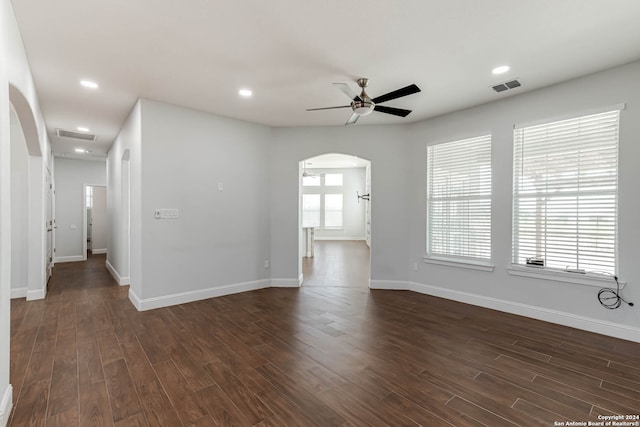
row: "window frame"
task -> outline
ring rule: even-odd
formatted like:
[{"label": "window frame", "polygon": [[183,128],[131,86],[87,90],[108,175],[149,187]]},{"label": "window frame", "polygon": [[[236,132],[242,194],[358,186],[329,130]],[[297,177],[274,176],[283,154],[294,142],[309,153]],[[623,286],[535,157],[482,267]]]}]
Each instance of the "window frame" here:
[{"label": "window frame", "polygon": [[[304,201],[304,196],[316,195],[320,198],[319,219],[319,225],[312,228],[323,230],[340,230],[344,229],[344,201],[345,197],[343,189],[344,187],[344,172],[335,173],[317,172],[311,172],[318,175],[311,175],[317,179],[318,184],[305,185],[303,175],[301,185],[302,190],[301,207],[302,214],[300,220],[303,227],[312,227],[304,223],[305,216]],[[340,213],[341,225],[337,226],[326,226],[326,197],[329,195],[340,195],[342,198],[342,206]],[[326,175],[341,175],[341,184],[326,184]],[[321,168],[316,170],[322,170]]]},{"label": "window frame", "polygon": [[[612,275],[617,274],[619,259],[618,251],[619,245],[619,219],[618,198],[620,167],[619,155],[620,129],[620,111],[625,108],[623,104],[615,106],[559,118],[514,126],[513,137],[513,163],[511,267],[507,269],[509,274],[596,286],[603,286],[603,282],[610,283]],[[583,135],[574,136],[567,131],[571,126],[580,128],[582,121],[586,123],[598,121],[595,116],[604,117],[608,114],[615,117],[606,119],[615,123],[614,138],[596,146],[595,150],[602,150],[603,154],[615,157],[615,188],[608,190],[581,190],[580,185],[582,179],[580,166],[574,181],[568,179],[555,183],[555,191],[548,190],[541,192],[528,193],[520,190],[524,181],[524,155],[518,158],[519,149],[518,144],[525,146],[522,135],[527,130],[535,130],[547,128],[562,129],[569,135],[564,137],[562,147],[566,147],[568,139],[572,137],[578,141],[573,143],[579,156],[585,139]],[[545,210],[550,200],[560,197],[576,197],[576,215],[571,217],[576,225],[576,268],[560,268],[554,265],[564,260],[555,258],[551,267],[548,261],[548,252],[546,248],[542,255],[535,254],[544,257],[544,266],[533,265],[520,262],[523,258],[520,239],[523,228],[519,220],[524,214],[520,208],[523,199],[532,198],[544,199]],[[580,199],[589,196],[613,198],[613,237],[613,250],[607,253],[613,260],[612,271],[598,271],[594,269],[581,269],[580,246],[590,247],[581,241],[579,235],[581,227],[590,227],[584,218],[590,216],[580,213]],[[540,215],[544,224],[544,237],[546,246],[548,213]],[[573,184],[578,190],[562,192],[563,186]],[[589,267],[588,257],[583,249],[583,267]],[[607,143],[615,145],[612,152],[600,147]],[[543,149],[550,136],[546,136],[544,140],[538,141]],[[540,233],[536,215],[536,236]],[[588,212],[594,217],[600,218],[601,214]],[[599,135],[607,136],[607,131],[600,131]],[[545,161],[545,168],[549,169],[549,162]],[[590,178],[590,183],[601,183]],[[548,171],[544,179],[550,179]],[[602,210],[602,203],[597,206]],[[600,242],[596,237],[596,245]],[[521,171],[517,169],[521,164]],[[606,178],[601,181],[607,183]]]},{"label": "window frame", "polygon": [[[492,136],[490,132],[484,132],[474,136],[461,139],[444,141],[436,144],[427,144],[427,169],[426,214],[426,237],[424,262],[426,263],[471,269],[483,271],[493,271],[495,267],[492,262],[493,252],[492,242],[493,238],[492,233],[493,178],[492,161]],[[489,218],[481,221],[481,234],[489,238],[488,251],[485,249],[485,256],[478,256],[455,253],[454,249],[447,253],[434,250],[433,243],[433,204],[439,200],[446,202],[467,201],[461,207],[469,213],[477,212],[478,208],[488,210]],[[458,160],[465,161],[465,151],[459,148],[469,144],[473,146],[475,150],[479,150],[484,159],[484,163],[475,171],[469,174],[468,179],[474,174],[480,177],[482,182],[480,191],[467,189],[468,193],[450,197],[434,196],[434,187],[433,176],[435,168],[433,157],[438,155],[437,151],[442,151],[441,156],[448,151],[453,151],[453,155],[444,158],[445,163]],[[471,240],[478,234],[471,233],[464,235],[462,240],[466,239],[465,248],[459,251],[473,252]],[[473,225],[468,217],[461,227],[469,229]],[[445,193],[451,193],[456,190],[453,186],[445,187]],[[484,205],[483,207],[473,206],[474,201]],[[456,243],[446,242],[445,245],[450,246]],[[488,167],[488,171],[481,172],[482,168]],[[443,169],[442,165],[438,164],[437,168]],[[457,173],[463,169],[456,169]]]}]

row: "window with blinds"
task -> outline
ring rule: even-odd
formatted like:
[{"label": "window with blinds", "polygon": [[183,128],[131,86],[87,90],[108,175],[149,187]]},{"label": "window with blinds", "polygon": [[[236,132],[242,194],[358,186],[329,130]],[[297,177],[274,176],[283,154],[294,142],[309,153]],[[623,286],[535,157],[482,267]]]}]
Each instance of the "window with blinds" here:
[{"label": "window with blinds", "polygon": [[575,270],[615,274],[616,268],[619,110],[532,126],[514,128],[513,234],[513,264],[536,265],[554,269]]},{"label": "window with blinds", "polygon": [[491,195],[492,187],[491,164],[491,134],[477,137],[440,144],[427,147],[427,254],[474,258],[484,260],[491,259]]},{"label": "window with blinds", "polygon": [[320,227],[321,205],[321,198],[320,194],[303,194],[302,199],[302,227]]}]

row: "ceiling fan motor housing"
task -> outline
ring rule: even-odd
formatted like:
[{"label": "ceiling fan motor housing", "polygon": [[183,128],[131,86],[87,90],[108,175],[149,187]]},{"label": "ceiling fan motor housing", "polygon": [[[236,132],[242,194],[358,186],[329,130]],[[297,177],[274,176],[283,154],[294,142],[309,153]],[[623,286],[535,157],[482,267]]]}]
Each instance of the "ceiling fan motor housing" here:
[{"label": "ceiling fan motor housing", "polygon": [[370,114],[374,109],[375,105],[367,96],[364,100],[360,101],[352,101],[351,106],[353,111],[360,116],[365,116]]},{"label": "ceiling fan motor housing", "polygon": [[359,98],[360,99],[356,98],[352,101],[351,106],[354,113],[360,116],[365,116],[371,114],[374,110],[375,104],[367,94],[366,95],[365,89],[368,84],[368,78],[358,78],[357,81],[358,86],[362,89]]}]

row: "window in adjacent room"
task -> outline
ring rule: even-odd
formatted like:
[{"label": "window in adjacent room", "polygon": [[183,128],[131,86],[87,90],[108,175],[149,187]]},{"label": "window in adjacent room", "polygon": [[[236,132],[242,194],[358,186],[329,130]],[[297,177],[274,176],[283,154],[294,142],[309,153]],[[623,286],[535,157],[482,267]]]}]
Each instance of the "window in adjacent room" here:
[{"label": "window in adjacent room", "polygon": [[314,175],[310,175],[303,177],[303,187],[310,187],[303,190],[302,202],[303,206],[302,215],[302,226],[329,229],[341,229],[343,225],[343,173],[319,173]]},{"label": "window in adjacent room", "polygon": [[443,256],[462,257],[487,261],[491,258],[491,202],[492,186],[491,163],[491,134],[477,137],[429,146],[427,148],[427,256]]},{"label": "window in adjacent room", "polygon": [[619,110],[531,126],[516,127],[514,131],[513,224],[512,260],[513,264],[530,265],[555,269],[615,274],[616,268]]},{"label": "window in adjacent room", "polygon": [[324,215],[324,229],[335,228],[342,228],[343,224],[343,194],[325,194]]},{"label": "window in adjacent room", "polygon": [[325,186],[342,186],[343,184],[343,174],[341,173],[328,173],[326,174],[325,175],[325,183],[324,181]]},{"label": "window in adjacent room", "polygon": [[320,222],[321,210],[320,205],[321,201],[320,194],[303,194],[302,199],[302,203],[303,207],[302,212],[302,227],[320,227]]},{"label": "window in adjacent room", "polygon": [[320,186],[320,176],[318,175],[310,175],[308,176],[303,176],[302,181],[302,185],[306,187],[307,186]]}]

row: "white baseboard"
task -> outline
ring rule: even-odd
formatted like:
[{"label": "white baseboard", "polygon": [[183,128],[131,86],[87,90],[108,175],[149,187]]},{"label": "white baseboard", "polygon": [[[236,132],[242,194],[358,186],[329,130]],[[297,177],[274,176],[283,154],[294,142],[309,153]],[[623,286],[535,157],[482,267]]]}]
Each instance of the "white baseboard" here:
[{"label": "white baseboard", "polygon": [[369,285],[369,289],[386,290],[409,290],[409,282],[405,281],[376,280],[371,280],[370,278]]},{"label": "white baseboard", "polygon": [[37,300],[42,299],[44,299],[46,295],[46,291],[45,289],[31,290],[27,289],[26,297],[27,301]]},{"label": "white baseboard", "polygon": [[92,254],[105,254],[107,253],[107,249],[105,248],[103,249],[93,249],[91,250]]},{"label": "white baseboard", "polygon": [[438,297],[505,312],[596,333],[636,342],[640,342],[640,328],[634,327],[573,314],[495,298],[413,282],[403,281],[370,280],[370,289],[407,290]]},{"label": "white baseboard", "polygon": [[81,255],[77,255],[75,256],[70,256],[56,257],[55,259],[55,263],[75,262],[84,261],[87,259]]},{"label": "white baseboard", "polygon": [[226,285],[204,289],[173,294],[169,295],[144,299],[139,298],[130,287],[129,294],[129,298],[134,305],[139,311],[143,311],[170,306],[227,295],[249,291],[266,288],[270,287],[271,282],[269,278],[255,281]]},{"label": "white baseboard", "polygon": [[284,278],[271,278],[271,287],[291,287],[293,288],[302,286],[303,280],[303,275],[301,274],[297,279],[293,278],[294,279]]},{"label": "white baseboard", "polygon": [[605,335],[636,342],[640,342],[640,328],[634,327],[573,314],[500,299],[463,292],[414,282],[407,282],[408,290],[492,309],[532,318]]},{"label": "white baseboard", "polygon": [[366,241],[366,238],[362,236],[317,236],[317,233],[314,237],[314,240],[329,241],[333,240],[338,241]]},{"label": "white baseboard", "polygon": [[116,269],[111,264],[107,258],[105,265],[107,269],[118,284],[121,286],[129,285],[130,283],[130,278],[127,276],[120,276]]},{"label": "white baseboard", "polygon": [[131,302],[138,311],[142,311],[142,304],[141,300],[135,293],[132,288],[129,288],[128,297]]},{"label": "white baseboard", "polygon": [[20,298],[24,298],[27,296],[27,292],[28,288],[26,286],[24,287],[12,287],[10,291],[10,298],[13,299]]},{"label": "white baseboard", "polygon": [[141,300],[133,290],[130,286],[128,293],[128,296],[130,301],[138,311],[142,311],[142,305]]},{"label": "white baseboard", "polygon": [[12,385],[8,384],[4,392],[0,401],[0,427],[4,427],[7,425],[9,417],[12,407]]}]

